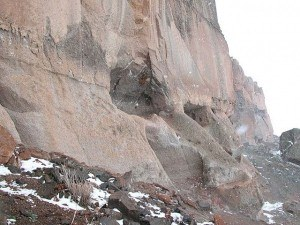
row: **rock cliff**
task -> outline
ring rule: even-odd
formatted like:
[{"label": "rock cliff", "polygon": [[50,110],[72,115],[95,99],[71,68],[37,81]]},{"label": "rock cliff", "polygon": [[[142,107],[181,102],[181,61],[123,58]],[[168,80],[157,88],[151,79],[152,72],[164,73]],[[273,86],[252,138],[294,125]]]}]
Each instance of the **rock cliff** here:
[{"label": "rock cliff", "polygon": [[0,111],[1,115],[0,124],[11,133],[16,142],[20,142],[29,147],[64,153],[90,165],[99,165],[114,172],[132,171],[134,180],[163,183],[170,186],[176,185],[185,188],[185,180],[196,177],[200,182],[213,187],[250,181],[253,176],[243,160],[235,160],[236,150],[242,141],[253,143],[260,140],[269,140],[272,136],[272,127],[265,106],[262,90],[249,78],[245,77],[238,63],[230,58],[227,45],[218,23],[216,9],[214,0],[180,0],[176,1],[154,0],[122,0],[118,1],[104,0],[68,0],[62,1],[0,0]]}]

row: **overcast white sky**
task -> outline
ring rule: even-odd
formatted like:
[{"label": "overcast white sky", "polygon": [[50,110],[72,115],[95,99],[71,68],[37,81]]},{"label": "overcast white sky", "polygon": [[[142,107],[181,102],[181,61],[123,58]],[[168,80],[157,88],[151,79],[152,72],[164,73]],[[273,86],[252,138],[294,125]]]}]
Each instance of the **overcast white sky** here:
[{"label": "overcast white sky", "polygon": [[274,133],[278,135],[287,130],[294,128],[300,128],[300,0],[295,0],[216,0],[219,22],[224,35],[229,45],[230,55],[237,59],[243,68],[246,75],[252,77],[264,90],[267,106],[274,129]]}]

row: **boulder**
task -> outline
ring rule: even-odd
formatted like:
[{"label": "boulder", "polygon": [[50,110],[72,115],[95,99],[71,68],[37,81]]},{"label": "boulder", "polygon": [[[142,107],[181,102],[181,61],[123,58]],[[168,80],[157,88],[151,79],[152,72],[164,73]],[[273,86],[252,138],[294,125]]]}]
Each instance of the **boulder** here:
[{"label": "boulder", "polygon": [[13,137],[12,136],[5,128],[0,125],[0,164],[4,164],[8,162],[11,157],[12,157],[17,144]]},{"label": "boulder", "polygon": [[108,207],[112,209],[115,208],[116,208],[126,217],[128,217],[134,220],[135,221],[139,221],[140,217],[140,212],[135,201],[133,199],[129,198],[127,193],[125,192],[119,191],[110,195],[108,202]]},{"label": "boulder", "polygon": [[297,164],[300,165],[300,129],[295,128],[288,131],[282,133],[280,137],[280,149],[282,153],[283,158],[284,158],[289,161]]}]

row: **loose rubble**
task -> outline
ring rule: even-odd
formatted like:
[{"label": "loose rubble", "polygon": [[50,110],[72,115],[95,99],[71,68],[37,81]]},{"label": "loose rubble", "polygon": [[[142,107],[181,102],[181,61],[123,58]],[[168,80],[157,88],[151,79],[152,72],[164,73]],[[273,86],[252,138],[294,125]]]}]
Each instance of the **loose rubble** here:
[{"label": "loose rubble", "polygon": [[[7,214],[2,219],[6,219],[6,224],[23,224],[27,221],[34,222],[38,221],[42,224],[49,224],[49,218],[44,215],[48,209],[59,207],[61,216],[57,215],[57,224],[71,224],[73,219],[73,224],[95,224],[99,223],[106,224],[170,224],[174,225],[179,224],[214,224],[211,222],[201,222],[197,223],[190,215],[180,212],[178,203],[174,201],[166,201],[166,194],[157,192],[155,196],[138,190],[130,189],[121,185],[126,181],[122,181],[122,175],[115,176],[99,168],[81,167],[77,166],[73,167],[69,166],[69,170],[63,170],[62,167],[68,166],[63,161],[56,158],[48,160],[31,157],[28,159],[19,161],[20,166],[6,165],[0,165],[0,195],[4,202],[10,202],[17,198],[22,204],[14,202],[11,206],[4,207],[4,210]],[[92,186],[89,196],[89,201],[87,205],[81,204],[80,200],[75,198],[71,190],[67,190],[67,185],[63,182],[65,178],[66,174],[62,174],[63,171],[71,171],[72,170],[77,171],[80,175],[80,179],[75,182],[86,182]],[[163,190],[161,187],[157,186],[155,190]],[[22,211],[21,206],[26,209]],[[43,208],[38,206],[43,204]],[[158,196],[165,201],[160,200]]]}]

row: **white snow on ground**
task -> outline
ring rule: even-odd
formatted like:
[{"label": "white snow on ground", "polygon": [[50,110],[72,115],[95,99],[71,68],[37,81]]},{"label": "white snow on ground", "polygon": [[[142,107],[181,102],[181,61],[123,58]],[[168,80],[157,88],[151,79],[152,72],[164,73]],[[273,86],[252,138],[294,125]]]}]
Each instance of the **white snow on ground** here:
[{"label": "white snow on ground", "polygon": [[171,217],[172,217],[174,222],[171,224],[178,224],[183,221],[183,216],[179,213],[171,213]]},{"label": "white snow on ground", "polygon": [[[283,212],[282,206],[283,208],[283,203],[279,202],[273,204],[269,202],[264,202],[264,205],[263,203],[262,209],[264,212],[263,214],[268,218],[268,222],[266,223],[270,224],[274,224],[276,222],[273,219],[273,217],[277,214],[279,213],[277,212]],[[275,215],[270,214],[272,213],[275,214]],[[266,213],[267,212],[269,213]]]},{"label": "white snow on ground", "polygon": [[7,184],[7,182],[5,181],[0,181],[0,188],[6,186]]},{"label": "white snow on ground", "polygon": [[281,151],[279,150],[273,150],[269,152],[274,156],[281,156]]},{"label": "white snow on ground", "polygon": [[149,203],[145,202],[145,205],[150,208],[149,210],[152,217],[163,218],[165,218],[165,213],[161,212],[161,208],[155,205],[153,205]]},{"label": "white snow on ground", "polygon": [[[0,190],[12,195],[34,196],[40,200],[43,201],[60,206],[60,207],[65,209],[80,210],[86,210],[73,201],[70,196],[67,198],[63,196],[61,199],[58,195],[50,200],[41,197],[37,194],[36,190],[30,189],[25,188],[26,185],[21,186],[14,182],[8,184],[6,181],[0,181]],[[94,185],[93,190],[90,195],[90,202],[94,203],[98,202],[100,207],[104,206],[108,201],[110,194],[106,191],[104,191],[98,188],[103,182],[93,174],[89,172],[88,176],[90,177],[86,180]],[[46,160],[34,158],[33,157],[28,160],[21,160],[21,169],[25,172],[32,172],[38,168],[52,168],[54,164]],[[145,202],[144,203],[149,209],[150,213],[152,217],[162,218],[166,217],[165,213],[161,212],[161,208],[156,205]],[[129,192],[128,196],[137,202],[141,202],[145,198],[149,198],[149,195],[141,192]],[[177,225],[183,221],[183,216],[179,213],[171,213],[171,217],[174,219],[172,225]],[[0,175],[7,175],[12,174],[9,169],[2,165],[0,165]],[[13,225],[16,221],[13,219],[8,219],[7,224]],[[212,225],[215,223],[207,222],[202,223],[197,223],[197,225]],[[123,220],[116,220],[121,225],[123,225]],[[39,179],[41,177],[34,177],[35,179]],[[120,211],[117,209],[112,209],[115,211]],[[111,183],[114,180],[110,180]],[[266,209],[270,209],[267,206]],[[143,208],[142,204],[140,207]],[[28,199],[32,201],[32,199]]]},{"label": "white snow on ground", "polygon": [[283,203],[279,202],[273,204],[268,202],[264,202],[263,207],[262,205],[262,210],[265,211],[271,212],[272,211],[277,210],[282,211],[282,209]]},{"label": "white snow on ground", "polygon": [[91,194],[90,195],[90,199],[91,203],[95,203],[98,202],[100,208],[106,204],[107,204],[108,199],[110,195],[109,193],[100,189],[98,189],[94,187],[93,186],[93,190]]},{"label": "white snow on ground", "polygon": [[123,220],[115,220],[121,225],[123,225]]},{"label": "white snow on ground", "polygon": [[3,176],[11,174],[10,170],[6,167],[2,165],[0,165],[0,175],[4,175]]},{"label": "white snow on ground", "polygon": [[[70,198],[64,198],[66,197],[59,198],[59,196],[55,197],[50,200],[49,199],[41,198],[36,192],[36,190],[31,189],[27,189],[21,186],[14,182],[9,184],[5,181],[0,181],[0,190],[13,195],[20,195],[27,196],[32,195],[43,201],[54,204],[66,209],[81,210],[86,210],[80,206]],[[46,160],[33,158],[28,159],[30,160],[25,160],[21,161],[21,169],[25,172],[31,172],[38,168],[49,168],[53,167],[53,164]],[[93,191],[90,193],[91,203],[95,203],[98,202],[100,207],[106,204],[108,199],[110,195],[109,193],[100,189],[93,187]],[[89,175],[88,181],[98,186],[104,183],[100,179],[95,177],[91,172]],[[0,175],[8,175],[12,173],[5,167],[1,165],[0,168]]]},{"label": "white snow on ground", "polygon": [[145,198],[149,198],[149,195],[141,192],[130,192],[128,193],[130,198],[134,199],[136,202],[140,202],[141,200],[141,199]]},{"label": "white snow on ground", "polygon": [[[165,218],[166,216],[164,212],[161,212],[161,208],[156,205],[151,204],[147,202],[144,202],[144,205],[148,207],[150,212],[150,216],[153,217],[161,218]],[[141,202],[143,199],[144,198],[149,198],[149,195],[141,192],[130,192],[129,191],[128,196],[133,199],[137,202]],[[176,225],[183,221],[183,216],[179,213],[171,213],[171,218],[172,216],[174,223],[173,221],[172,225]],[[141,208],[145,208],[141,205],[140,206]]]},{"label": "white snow on ground", "polygon": [[70,196],[67,198],[64,197],[64,196],[61,198],[60,199],[58,194],[57,197],[52,198],[51,200],[39,197],[40,196],[37,196],[40,200],[56,205],[60,206],[61,208],[77,210],[86,210],[80,206],[70,198],[72,197]]},{"label": "white snow on ground", "polygon": [[35,157],[32,157],[28,160],[22,160],[21,163],[21,169],[25,172],[32,172],[38,168],[52,168],[54,164],[46,160],[34,158]]},{"label": "white snow on ground", "polygon": [[66,209],[81,210],[85,210],[85,209],[81,207],[70,198],[72,197],[67,198],[63,197],[61,198],[60,199],[58,195],[57,197],[51,199],[51,200],[43,198],[38,195],[35,190],[23,188],[19,186],[14,182],[11,184],[6,183],[8,182],[2,181],[0,183],[0,190],[12,195],[20,195],[27,196],[32,195],[38,198],[39,200],[44,201],[49,203],[54,204]]},{"label": "white snow on ground", "polygon": [[[93,186],[93,190],[90,194],[90,203],[95,204],[97,201],[98,203],[100,208],[106,204],[107,204],[108,200],[108,199],[110,195],[107,191],[104,191],[98,188],[94,187]],[[91,173],[88,174],[89,178],[87,180],[98,187],[103,183],[99,178],[95,177],[95,175]]]},{"label": "white snow on ground", "polygon": [[34,195],[34,196],[37,195],[35,190],[31,189],[22,188],[18,187],[15,187],[15,185],[12,185],[12,187],[8,186],[9,185],[5,182],[6,183],[0,182],[0,190],[9,194],[14,195],[21,195],[25,196]]},{"label": "white snow on ground", "polygon": [[7,223],[6,221],[7,225],[14,225],[16,223],[16,219],[7,219]]},{"label": "white snow on ground", "polygon": [[275,221],[272,219],[274,216],[268,213],[264,213],[264,214],[268,219],[267,224],[275,224]]},{"label": "white snow on ground", "polygon": [[89,178],[87,180],[92,183],[97,184],[95,185],[99,186],[103,183],[105,182],[102,182],[99,178],[95,177],[95,175],[91,173],[88,174]]}]

